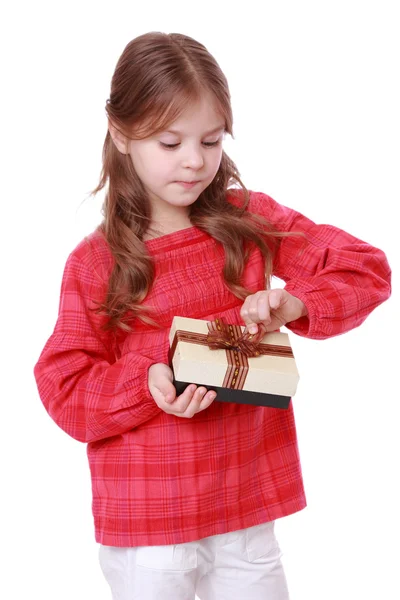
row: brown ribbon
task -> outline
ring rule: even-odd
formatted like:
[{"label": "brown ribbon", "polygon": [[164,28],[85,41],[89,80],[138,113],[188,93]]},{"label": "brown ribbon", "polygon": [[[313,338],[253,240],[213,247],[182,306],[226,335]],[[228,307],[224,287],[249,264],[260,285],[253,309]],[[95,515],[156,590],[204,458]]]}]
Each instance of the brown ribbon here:
[{"label": "brown ribbon", "polygon": [[260,340],[265,336],[265,326],[258,324],[259,332],[253,336],[247,332],[243,333],[240,326],[227,324],[223,318],[216,318],[214,322],[207,322],[209,333],[205,334],[179,330],[176,331],[171,348],[171,360],[174,355],[177,343],[181,341],[207,346],[212,350],[225,348],[228,365],[222,387],[234,389],[243,389],[249,367],[248,358],[265,355],[293,358],[293,353],[290,347],[278,345],[261,343]]}]

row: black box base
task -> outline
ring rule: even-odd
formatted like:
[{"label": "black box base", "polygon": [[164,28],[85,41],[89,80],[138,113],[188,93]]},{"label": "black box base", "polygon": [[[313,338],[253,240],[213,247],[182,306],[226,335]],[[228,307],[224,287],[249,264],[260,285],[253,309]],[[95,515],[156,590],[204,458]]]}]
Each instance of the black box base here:
[{"label": "black box base", "polygon": [[[291,398],[290,397],[264,393],[260,393],[244,390],[235,390],[227,388],[206,385],[206,384],[192,382],[196,385],[205,387],[208,391],[212,390],[217,393],[216,401],[246,404],[284,409],[288,409]],[[174,379],[173,383],[178,395],[182,394],[183,392],[189,384],[185,382],[181,382]]]}]

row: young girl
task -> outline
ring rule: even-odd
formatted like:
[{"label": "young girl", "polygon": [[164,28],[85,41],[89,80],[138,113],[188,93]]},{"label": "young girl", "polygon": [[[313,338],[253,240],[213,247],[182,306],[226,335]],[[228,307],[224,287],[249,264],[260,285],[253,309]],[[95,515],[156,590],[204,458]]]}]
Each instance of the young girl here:
[{"label": "young girl", "polygon": [[[94,521],[102,568],[116,600],[140,599],[207,600],[287,600],[288,594],[273,522],[306,507],[292,406],[284,410],[215,401],[215,393],[191,384],[177,397],[168,358],[168,334],[174,315],[207,320],[223,317],[228,323],[245,324],[249,333],[257,333],[260,323],[270,332],[284,325],[296,334],[320,340],[356,328],[390,293],[390,269],[383,252],[333,226],[319,225],[261,193],[246,192],[235,166],[221,148],[225,133],[232,134],[232,116],[228,84],[216,61],[201,44],[184,35],[153,33],[138,37],[127,45],[116,67],[107,104],[108,130],[104,144],[102,177],[95,193],[107,186],[103,224],[71,252],[64,271],[58,320],[34,370],[39,392],[46,409],[59,426],[77,440],[86,442],[92,480]],[[286,283],[284,289],[269,289],[270,275],[276,275]]]}]

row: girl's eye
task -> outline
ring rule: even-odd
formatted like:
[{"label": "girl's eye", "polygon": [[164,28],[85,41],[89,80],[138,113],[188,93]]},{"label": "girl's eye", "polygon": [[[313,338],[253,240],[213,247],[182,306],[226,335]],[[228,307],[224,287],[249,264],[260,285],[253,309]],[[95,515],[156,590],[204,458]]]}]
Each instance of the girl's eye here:
[{"label": "girl's eye", "polygon": [[169,144],[162,142],[160,142],[161,146],[167,149],[174,149],[178,147],[179,145],[179,143],[173,144]]},{"label": "girl's eye", "polygon": [[218,146],[220,142],[220,140],[218,140],[214,142],[203,142],[203,145],[208,148]]},{"label": "girl's eye", "polygon": [[[180,147],[180,143],[169,144],[164,142],[160,141],[160,145],[164,148],[170,150],[177,149],[179,145]],[[207,148],[211,148],[219,145],[221,140],[218,140],[214,142],[202,142],[202,145]]]}]

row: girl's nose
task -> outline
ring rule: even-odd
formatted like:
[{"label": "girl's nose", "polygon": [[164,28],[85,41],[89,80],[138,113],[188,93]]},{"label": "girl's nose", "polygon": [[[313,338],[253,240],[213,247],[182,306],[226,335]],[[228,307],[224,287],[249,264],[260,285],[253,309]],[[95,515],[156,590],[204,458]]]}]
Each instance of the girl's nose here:
[{"label": "girl's nose", "polygon": [[198,170],[204,165],[204,161],[201,149],[192,147],[187,149],[187,151],[184,156],[183,161],[183,166],[186,168],[190,168]]}]

